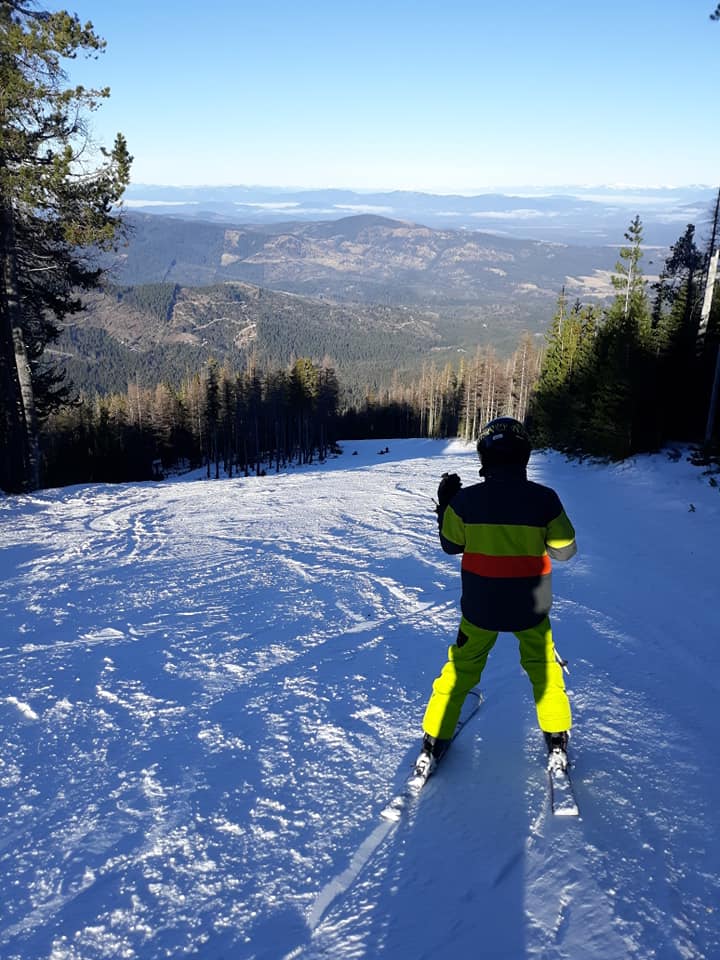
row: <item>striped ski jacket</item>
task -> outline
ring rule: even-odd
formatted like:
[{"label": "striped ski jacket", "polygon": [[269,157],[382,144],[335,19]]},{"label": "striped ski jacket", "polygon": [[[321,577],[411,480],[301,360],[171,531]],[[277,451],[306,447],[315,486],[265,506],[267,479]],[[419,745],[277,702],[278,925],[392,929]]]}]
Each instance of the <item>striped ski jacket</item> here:
[{"label": "striped ski jacket", "polygon": [[576,553],[575,532],[555,490],[528,480],[523,467],[495,468],[483,482],[460,490],[451,501],[440,518],[440,539],[444,552],[462,555],[462,614],[474,625],[490,630],[514,632],[536,626],[548,614],[552,604],[551,559],[567,560]]}]

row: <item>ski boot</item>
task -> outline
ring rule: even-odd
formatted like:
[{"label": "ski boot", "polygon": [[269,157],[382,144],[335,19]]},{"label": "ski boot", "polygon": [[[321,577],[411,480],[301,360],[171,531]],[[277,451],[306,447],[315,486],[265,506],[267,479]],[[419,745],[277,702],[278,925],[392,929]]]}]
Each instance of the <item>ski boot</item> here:
[{"label": "ski boot", "polygon": [[548,751],[548,769],[553,770],[567,771],[569,764],[567,750],[569,739],[569,734],[566,730],[562,732],[552,733],[544,732],[545,741]]},{"label": "ski boot", "polygon": [[418,785],[420,785],[425,782],[434,770],[438,761],[447,749],[450,741],[438,739],[425,733],[423,740],[422,749],[415,763],[414,771],[412,777],[412,781]]},{"label": "ski boot", "polygon": [[426,733],[423,739],[423,751],[431,754],[433,758],[437,761],[444,755],[450,743],[450,739],[441,739],[433,737]]}]

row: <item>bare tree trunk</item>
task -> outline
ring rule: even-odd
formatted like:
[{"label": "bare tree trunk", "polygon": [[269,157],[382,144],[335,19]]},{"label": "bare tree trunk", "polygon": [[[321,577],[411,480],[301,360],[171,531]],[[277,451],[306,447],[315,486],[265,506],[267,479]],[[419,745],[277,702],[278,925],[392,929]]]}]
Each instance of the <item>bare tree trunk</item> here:
[{"label": "bare tree trunk", "polygon": [[[21,310],[17,276],[14,230],[12,209],[0,200],[0,257],[2,270],[0,278],[0,361],[0,402],[3,422],[0,426],[5,441],[7,454],[2,470],[2,485],[9,491],[16,492],[39,487],[39,458],[37,454],[37,433],[30,373],[21,333]],[[18,354],[15,331],[17,331],[21,348]],[[26,409],[26,399],[31,405]],[[25,387],[20,386],[24,379]]]},{"label": "bare tree trunk", "polygon": [[423,364],[422,375],[420,382],[419,395],[419,400],[418,404],[420,412],[420,436],[425,436],[426,412],[426,369],[425,364]]},{"label": "bare tree trunk", "polygon": [[494,418],[495,392],[495,385],[496,363],[488,364],[489,369],[488,373],[486,402],[483,419],[486,424]]},{"label": "bare tree trunk", "polygon": [[433,363],[430,369],[430,378],[429,393],[427,401],[428,415],[426,436],[430,437],[434,436],[435,430],[435,368]]},{"label": "bare tree trunk", "polygon": [[35,490],[40,487],[40,461],[39,434],[30,366],[25,347],[22,331],[18,326],[13,329],[14,351],[25,427],[27,462],[27,485],[29,489]]},{"label": "bare tree trunk", "polygon": [[697,338],[697,348],[699,353],[704,348],[704,344],[713,298],[715,285],[718,269],[718,262],[720,255],[720,247],[717,250],[713,251],[709,261],[708,271],[704,294],[704,298]]},{"label": "bare tree trunk", "polygon": [[517,418],[517,407],[516,400],[517,396],[516,387],[516,381],[518,354],[517,349],[506,365],[507,389],[507,398],[505,407],[510,416]]}]

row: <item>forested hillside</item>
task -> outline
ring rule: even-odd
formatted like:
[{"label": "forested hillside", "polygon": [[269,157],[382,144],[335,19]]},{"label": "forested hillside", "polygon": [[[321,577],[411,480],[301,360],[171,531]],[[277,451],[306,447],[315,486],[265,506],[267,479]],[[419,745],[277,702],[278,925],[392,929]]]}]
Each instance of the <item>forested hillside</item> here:
[{"label": "forested hillside", "polygon": [[479,343],[494,346],[508,356],[525,330],[545,332],[557,293],[563,285],[574,295],[599,300],[612,294],[609,278],[616,252],[607,247],[584,247],[506,238],[465,230],[441,230],[370,215],[351,216],[339,220],[255,226],[222,224],[151,215],[127,214],[128,242],[118,255],[105,261],[114,284],[126,286],[172,282],[188,289],[232,281],[336,303],[410,307],[432,315],[439,336],[450,344],[473,348]]},{"label": "forested hillside", "polygon": [[[637,216],[627,230],[611,279],[615,295],[606,305],[569,299],[562,289],[544,350],[537,337],[526,332],[508,359],[488,347],[456,352],[454,362],[437,362],[442,354],[431,322],[410,310],[329,304],[241,284],[223,284],[189,290],[169,283],[113,289],[100,300],[109,331],[118,323],[128,339],[114,375],[121,380],[128,358],[144,357],[147,382],[141,382],[139,364],[128,386],[105,396],[90,397],[48,421],[44,445],[46,476],[57,484],[83,479],[134,479],[181,465],[205,464],[208,476],[258,473],[326,456],[338,437],[476,436],[483,423],[500,413],[527,420],[537,445],[554,447],[576,456],[625,457],[675,440],[705,442],[707,457],[712,454],[713,373],[720,340],[720,302],[710,299],[712,263],[697,245],[691,224],[663,262],[659,280],[651,285],[643,270],[642,222]],[[186,353],[187,369],[153,381],[171,345]],[[76,325],[65,337],[95,337],[98,360],[110,333]],[[346,379],[339,375],[332,352],[344,358]],[[116,317],[107,310],[112,295]]]},{"label": "forested hillside", "polygon": [[456,354],[465,344],[478,342],[468,324],[458,339],[442,339],[438,313],[411,307],[336,303],[263,289],[244,283],[213,284],[203,287],[183,287],[169,282],[129,287],[107,286],[102,294],[87,298],[85,312],[68,323],[56,346],[71,379],[83,390],[104,393],[125,389],[131,380],[150,388],[162,380],[177,384],[188,371],[198,370],[211,358],[242,370],[251,357],[265,369],[283,368],[302,355],[319,360],[329,355],[349,390],[390,383],[394,371],[416,372],[434,349]]},{"label": "forested hillside", "polygon": [[127,244],[115,255],[104,291],[86,299],[86,310],[67,325],[56,347],[69,374],[79,389],[103,392],[123,390],[132,379],[147,387],[164,380],[177,384],[188,370],[198,369],[211,358],[241,368],[251,353],[262,366],[283,367],[299,356],[331,357],[347,391],[356,398],[366,388],[387,389],[394,374],[415,377],[430,358],[440,365],[474,353],[478,346],[496,348],[501,356],[511,356],[526,330],[542,342],[560,288],[598,303],[611,294],[610,271],[613,251],[506,239],[465,231],[435,230],[374,216],[356,216],[330,221],[258,227],[221,225],[166,217],[133,215],[127,218]]},{"label": "forested hillside", "polygon": [[605,246],[585,247],[510,238],[466,230],[439,229],[372,215],[356,215],[335,220],[264,225],[225,224],[161,216],[128,213],[126,219],[129,230],[127,244],[109,264],[115,282],[130,285],[168,281],[193,286],[228,280],[243,281],[269,288],[338,300],[438,305],[507,302],[518,296],[555,295],[561,284],[574,277],[579,292],[587,291],[583,278],[613,267],[614,253]]}]

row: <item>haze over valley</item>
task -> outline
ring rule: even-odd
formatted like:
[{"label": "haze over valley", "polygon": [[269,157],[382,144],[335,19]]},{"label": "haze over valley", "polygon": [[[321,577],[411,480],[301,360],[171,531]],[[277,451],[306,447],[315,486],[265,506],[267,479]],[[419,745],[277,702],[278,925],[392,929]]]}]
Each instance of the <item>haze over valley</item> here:
[{"label": "haze over valley", "polygon": [[327,220],[367,213],[438,228],[480,231],[501,236],[548,241],[574,245],[620,245],[630,219],[638,213],[644,222],[646,244],[665,246],[674,243],[688,222],[704,223],[716,193],[713,185],[663,186],[596,185],[584,186],[562,184],[551,188],[527,185],[502,190],[449,194],[404,190],[375,191],[351,189],[303,189],[267,186],[174,186],[133,183],[127,188],[125,204],[129,209],[209,220],[273,225],[289,221]]}]

